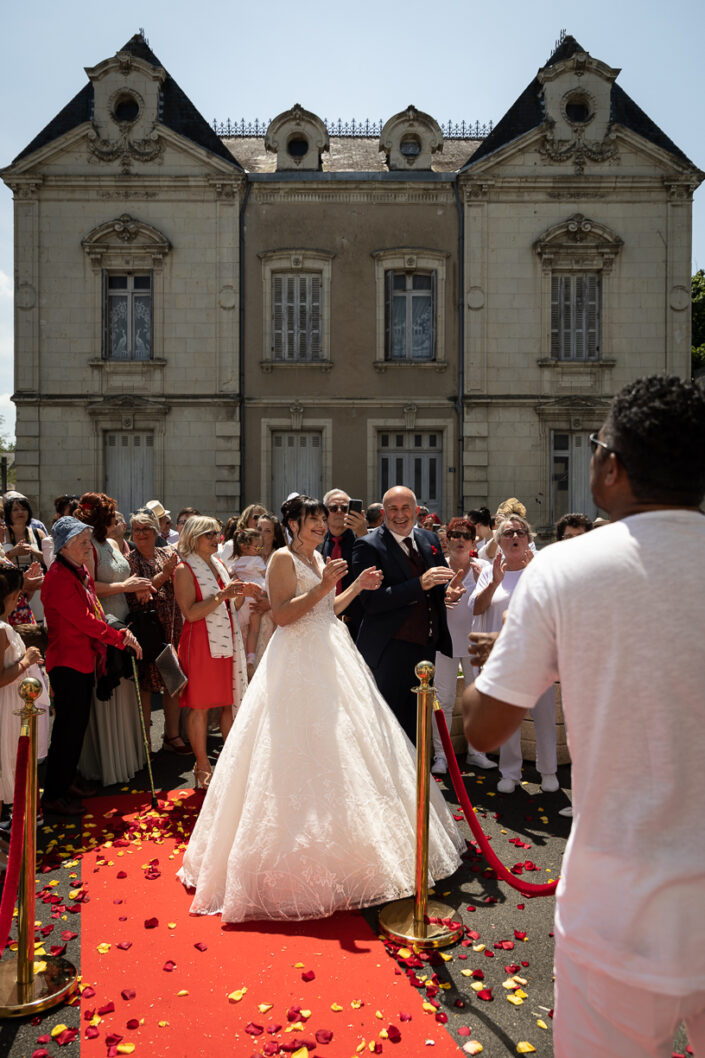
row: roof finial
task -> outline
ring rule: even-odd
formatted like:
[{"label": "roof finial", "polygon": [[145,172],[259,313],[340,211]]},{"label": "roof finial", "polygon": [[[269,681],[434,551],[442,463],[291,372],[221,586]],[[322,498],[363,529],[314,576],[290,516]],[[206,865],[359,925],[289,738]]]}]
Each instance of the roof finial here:
[{"label": "roof finial", "polygon": [[567,32],[565,28],[562,28],[560,31],[559,36],[554,45],[554,51],[558,49],[562,45],[566,38]]},{"label": "roof finial", "polygon": [[146,36],[145,31],[143,27],[139,27],[139,35],[144,41],[149,47],[149,42]]}]

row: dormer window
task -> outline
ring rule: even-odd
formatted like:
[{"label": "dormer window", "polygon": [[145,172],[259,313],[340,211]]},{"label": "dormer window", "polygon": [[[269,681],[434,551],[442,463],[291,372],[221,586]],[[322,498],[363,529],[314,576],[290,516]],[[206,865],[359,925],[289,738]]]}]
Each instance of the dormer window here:
[{"label": "dormer window", "polygon": [[389,169],[398,171],[419,170],[430,170],[432,166],[432,154],[443,149],[443,137],[440,127],[432,117],[410,105],[406,110],[395,115],[386,122],[380,135],[379,150],[384,151]]},{"label": "dormer window", "polygon": [[265,150],[277,154],[277,171],[320,171],[322,164],[321,157],[323,152],[329,150],[329,137],[325,125],[319,117],[297,105],[274,118],[268,127],[265,137]]},{"label": "dormer window", "polygon": [[421,153],[421,143],[418,137],[413,135],[402,138],[400,145],[400,150],[401,154],[408,158],[415,158]]},{"label": "dormer window", "polygon": [[116,122],[120,124],[133,124],[138,118],[140,111],[140,106],[136,97],[132,93],[122,92],[117,98],[111,111]]},{"label": "dormer window", "polygon": [[308,153],[309,147],[308,140],[300,136],[295,136],[290,139],[287,145],[287,150],[290,157],[294,159],[301,159]]},{"label": "dormer window", "polygon": [[584,93],[571,93],[565,101],[564,106],[565,115],[568,122],[572,125],[583,125],[588,123],[593,117],[593,109],[589,99]]}]

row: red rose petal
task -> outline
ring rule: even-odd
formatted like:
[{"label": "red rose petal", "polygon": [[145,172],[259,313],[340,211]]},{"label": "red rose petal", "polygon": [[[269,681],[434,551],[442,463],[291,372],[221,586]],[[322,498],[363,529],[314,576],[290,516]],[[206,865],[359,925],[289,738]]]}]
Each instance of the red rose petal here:
[{"label": "red rose petal", "polygon": [[109,1013],[114,1012],[115,1006],[113,1001],[110,1001],[101,1007],[99,1007],[97,1012],[99,1016],[104,1016]]},{"label": "red rose petal", "polygon": [[280,1050],[280,1044],[274,1041],[269,1041],[263,1045],[262,1054],[267,1058],[279,1054]]},{"label": "red rose petal", "polygon": [[[400,1022],[410,1022],[412,1019],[412,1015],[404,1012],[400,1012],[399,1017]],[[389,1026],[392,1027],[394,1026]]]},{"label": "red rose petal", "polygon": [[509,964],[504,966],[504,971],[510,975],[516,974],[519,970],[519,964]]},{"label": "red rose petal", "polygon": [[123,1000],[128,1001],[134,999],[136,995],[136,990],[129,988],[125,988],[121,993]]},{"label": "red rose petal", "polygon": [[297,1005],[289,1008],[286,1015],[289,1022],[294,1022],[298,1020],[300,1015],[301,1010],[301,1006]]},{"label": "red rose petal", "polygon": [[333,1037],[333,1031],[325,1029],[320,1029],[315,1032],[315,1036],[316,1040],[319,1044],[329,1044]]},{"label": "red rose petal", "polygon": [[116,948],[122,950],[128,950],[132,947],[132,942],[128,941],[123,941],[125,942],[120,942],[116,944]]},{"label": "red rose petal", "polygon": [[467,1026],[461,1026],[457,1029],[458,1035],[465,1037],[470,1036],[472,1030]]},{"label": "red rose petal", "polygon": [[126,1027],[131,1030],[135,1030],[139,1028],[140,1023],[138,1019],[135,1018],[127,1020]]},{"label": "red rose petal", "polygon": [[[68,930],[64,930],[61,934],[62,941],[69,941],[77,938],[79,933],[72,931]],[[85,989],[84,992],[85,995]]]},{"label": "red rose petal", "polygon": [[51,1039],[50,1035],[46,1034],[38,1037],[36,1042],[42,1044],[49,1043]]},{"label": "red rose petal", "polygon": [[[397,1043],[401,1041],[401,1033],[397,1026],[391,1024],[387,1026],[388,1038],[391,1043]],[[411,1020],[411,1015],[400,1015],[400,1020]]]},{"label": "red rose petal", "polygon": [[472,940],[478,941],[480,937],[480,933],[474,930],[467,930],[467,936]]},{"label": "red rose petal", "polygon": [[92,1039],[97,1038],[100,1034],[98,1028],[90,1025],[86,1027],[84,1035],[86,1039]]},{"label": "red rose petal", "polygon": [[264,1027],[260,1025],[250,1022],[245,1027],[244,1031],[253,1036],[257,1036],[261,1035],[264,1031]]},{"label": "red rose petal", "polygon": [[144,920],[144,927],[147,929],[153,929],[159,925],[159,920],[155,917]]},{"label": "red rose petal", "polygon": [[119,879],[123,879],[127,878],[127,872],[126,872],[122,870],[117,873],[116,877]]},{"label": "red rose petal", "polygon": [[514,935],[517,940],[524,941],[527,936],[527,932],[523,931],[514,930]]},{"label": "red rose petal", "polygon": [[484,972],[480,969],[475,969],[472,973],[473,979],[484,980]]},{"label": "red rose petal", "polygon": [[201,942],[196,942],[193,947],[197,949],[197,950],[203,952],[207,950],[207,946],[205,943]]},{"label": "red rose petal", "polygon": [[73,1042],[77,1038],[79,1030],[76,1028],[67,1028],[55,1037],[54,1038],[60,1047]]},{"label": "red rose petal", "polygon": [[172,960],[167,960],[163,966],[163,971],[167,972],[171,972],[176,968],[176,963]]},{"label": "red rose petal", "polygon": [[308,971],[304,971],[301,975],[302,980],[305,982],[309,982],[314,980],[316,976],[314,971],[310,970]]},{"label": "red rose petal", "polygon": [[63,944],[64,945],[52,945],[50,948],[50,955],[55,956],[61,956],[65,953],[67,945]]},{"label": "red rose petal", "polygon": [[486,988],[477,992],[476,994],[478,998],[484,1001],[490,1001],[493,999],[492,990],[491,988]]},{"label": "red rose petal", "polygon": [[82,998],[91,998],[96,995],[95,989],[91,986],[86,986],[81,993]]},{"label": "red rose petal", "polygon": [[268,1033],[273,1035],[280,1031],[283,1025],[276,1023],[272,1023],[268,1025],[266,1031]]},{"label": "red rose petal", "polygon": [[122,1035],[116,1033],[112,1033],[106,1037],[105,1043],[109,1047],[117,1046],[122,1040]]},{"label": "red rose petal", "polygon": [[445,1025],[448,1021],[448,1015],[443,1011],[438,1011],[435,1015],[435,1020],[440,1023]]},{"label": "red rose petal", "polygon": [[44,1049],[36,1049],[32,1054],[32,1058],[49,1058],[49,1052]]},{"label": "red rose petal", "polygon": [[516,905],[517,909],[522,910],[526,907],[525,906],[523,903]]}]

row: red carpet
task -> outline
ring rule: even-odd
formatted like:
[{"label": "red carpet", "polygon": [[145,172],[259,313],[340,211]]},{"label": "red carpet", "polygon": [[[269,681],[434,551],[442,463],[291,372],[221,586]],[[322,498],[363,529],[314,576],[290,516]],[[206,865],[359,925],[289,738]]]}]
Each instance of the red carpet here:
[{"label": "red carpet", "polygon": [[420,993],[399,971],[361,915],[343,912],[327,920],[296,923],[252,923],[224,927],[218,917],[189,915],[190,897],[174,876],[200,804],[200,795],[173,791],[166,810],[151,814],[145,795],[120,798],[121,809],[108,814],[116,801],[98,798],[89,802],[89,815],[84,818],[82,877],[88,898],[82,909],[82,976],[88,989],[82,1000],[81,1054],[93,1058],[121,1054],[176,1056],[231,1054],[235,1056],[294,1055],[298,1058],[355,1058],[355,1054],[419,1055],[433,1042],[433,1058],[449,1058],[461,1053]]}]

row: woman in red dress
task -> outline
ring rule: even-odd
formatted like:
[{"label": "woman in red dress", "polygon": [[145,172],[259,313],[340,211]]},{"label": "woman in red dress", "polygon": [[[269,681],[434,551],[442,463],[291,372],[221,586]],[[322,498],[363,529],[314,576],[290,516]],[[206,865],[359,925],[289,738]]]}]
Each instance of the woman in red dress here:
[{"label": "woman in red dress", "polygon": [[194,775],[196,787],[209,785],[212,769],[206,753],[207,715],[209,708],[221,708],[220,725],[224,740],[230,730],[235,712],[247,686],[246,659],[238,622],[234,617],[231,607],[240,608],[246,596],[258,598],[262,591],[257,585],[231,581],[226,568],[216,555],[220,534],[219,523],[211,517],[193,516],[187,520],[180,534],[178,550],[182,560],[174,575],[176,600],[183,614],[184,624],[178,651],[179,660],[189,680],[180,698],[180,705],[190,709],[187,721],[189,740],[196,757]]}]

